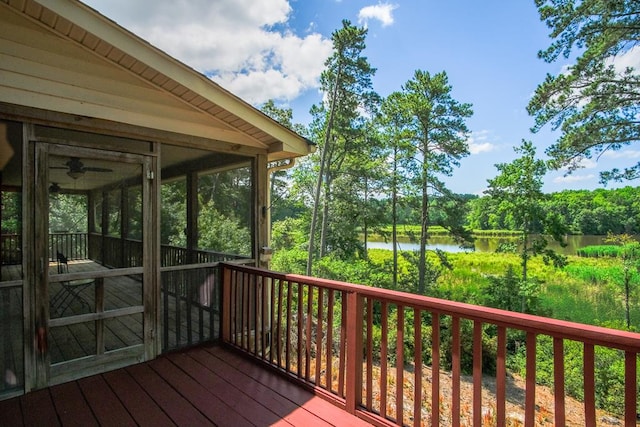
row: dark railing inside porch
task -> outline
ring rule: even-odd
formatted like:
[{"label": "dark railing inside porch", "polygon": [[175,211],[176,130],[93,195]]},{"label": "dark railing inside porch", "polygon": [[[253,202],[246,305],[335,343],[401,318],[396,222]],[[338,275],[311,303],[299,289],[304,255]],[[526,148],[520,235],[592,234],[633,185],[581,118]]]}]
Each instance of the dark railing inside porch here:
[{"label": "dark railing inside porch", "polygon": [[[624,360],[624,419],[627,426],[636,425],[637,399],[637,359],[640,352],[640,334],[447,301],[394,291],[296,275],[290,275],[242,266],[223,264],[222,341],[238,349],[321,394],[339,406],[374,424],[425,425],[454,425],[507,425],[509,416],[507,412],[507,332],[520,331],[526,339],[526,367],[523,423],[531,427],[547,416],[550,425],[563,426],[566,422],[564,346],[569,341],[580,342],[584,350],[583,425],[596,426],[595,381],[595,348],[599,346],[620,351]],[[543,414],[536,404],[536,368],[541,361],[536,358],[536,341],[545,335],[553,340],[554,398],[553,413]],[[492,397],[487,397],[483,374],[483,328],[488,325],[498,330],[496,346],[491,353],[495,355],[495,384]],[[472,359],[472,376],[468,401],[462,398],[461,363],[462,359]],[[461,342],[470,342],[472,349],[469,354],[462,350]],[[374,336],[374,322],[380,325],[379,336]],[[405,331],[407,321],[413,325],[411,335]],[[450,361],[450,372],[441,365],[443,360]],[[448,391],[444,393],[444,381],[451,382]]]},{"label": "dark railing inside porch", "polygon": [[[206,250],[191,250],[182,247],[161,245],[161,266],[160,270],[161,294],[162,350],[166,351],[218,339],[220,322],[220,273],[219,262],[226,261],[245,263],[254,261],[239,255]],[[142,242],[138,240],[104,236],[98,234],[58,232],[49,234],[49,246],[50,262],[56,262],[56,254],[59,252],[65,255],[69,261],[90,261],[112,268],[129,268],[142,266]],[[0,241],[2,252],[1,263],[8,268],[22,263],[21,242],[19,235],[2,235]],[[128,276],[140,280],[138,276]]]}]

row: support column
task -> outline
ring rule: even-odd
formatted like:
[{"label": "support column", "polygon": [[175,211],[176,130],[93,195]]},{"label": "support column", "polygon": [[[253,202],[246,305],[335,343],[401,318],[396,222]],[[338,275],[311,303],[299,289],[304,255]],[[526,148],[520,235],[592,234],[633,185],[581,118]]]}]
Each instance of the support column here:
[{"label": "support column", "polygon": [[195,250],[197,249],[198,239],[198,177],[196,172],[187,173],[186,182],[187,214],[186,236],[187,258],[186,263],[188,264],[195,263]]},{"label": "support column", "polygon": [[257,155],[255,162],[254,174],[255,180],[254,184],[255,198],[255,208],[254,231],[255,235],[254,246],[254,256],[258,261],[257,265],[264,268],[268,268],[271,256],[271,251],[269,239],[269,228],[270,228],[268,212],[268,193],[269,189],[268,182],[267,155]]}]

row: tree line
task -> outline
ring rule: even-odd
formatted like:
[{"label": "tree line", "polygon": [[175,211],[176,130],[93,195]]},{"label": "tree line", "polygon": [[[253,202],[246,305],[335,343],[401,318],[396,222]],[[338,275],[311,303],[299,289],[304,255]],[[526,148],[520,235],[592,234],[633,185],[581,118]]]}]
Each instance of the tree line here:
[{"label": "tree line", "polygon": [[[303,159],[289,172],[280,172],[273,180],[272,219],[277,219],[279,210],[301,218],[306,232],[307,274],[314,274],[314,263],[328,255],[339,258],[367,257],[366,243],[368,235],[390,225],[390,240],[397,241],[397,226],[408,219],[421,228],[415,237],[421,248],[418,258],[418,288],[421,294],[428,291],[428,259],[426,249],[430,226],[436,224],[446,228],[462,245],[469,241],[469,229],[514,229],[528,233],[547,232],[552,236],[570,232],[590,234],[617,233],[637,233],[637,204],[623,191],[586,193],[566,192],[548,196],[541,193],[541,178],[550,169],[567,168],[569,173],[580,167],[581,160],[599,156],[604,152],[620,150],[637,140],[638,78],[633,68],[620,69],[611,58],[630,53],[637,44],[638,12],[635,2],[535,0],[541,19],[550,27],[551,46],[538,52],[539,57],[549,63],[573,54],[576,46],[580,47],[576,62],[558,76],[548,76],[539,86],[527,107],[534,123],[533,133],[546,126],[561,130],[562,136],[545,152],[550,159],[544,162],[537,157],[532,143],[524,140],[515,148],[522,156],[511,164],[497,165],[498,173],[490,182],[486,196],[471,200],[451,192],[444,183],[446,177],[452,176],[461,159],[469,154],[467,121],[473,114],[472,104],[454,99],[446,71],[417,70],[395,91],[384,97],[377,94],[372,85],[376,70],[365,55],[367,28],[352,25],[347,19],[332,35],[333,51],[319,80],[324,99],[310,109],[312,119],[307,127],[291,123],[292,111],[269,102],[262,108],[266,113],[305,136],[317,145],[317,152]],[[637,175],[637,164],[602,173],[602,182],[634,179]],[[528,175],[522,173],[516,162],[532,166]],[[396,281],[398,254],[394,252],[392,267]]]},{"label": "tree line", "polygon": [[[628,186],[623,188],[615,189],[575,190],[566,190],[545,195],[541,201],[541,207],[547,216],[554,214],[559,216],[561,222],[567,225],[567,231],[572,234],[591,234],[596,235],[619,234],[640,234],[640,188]],[[467,204],[468,213],[466,225],[472,229],[481,230],[501,229],[508,230],[517,230],[517,224],[512,212],[501,210],[498,202],[489,195],[469,200]],[[542,228],[538,224],[533,231],[542,232]]]}]

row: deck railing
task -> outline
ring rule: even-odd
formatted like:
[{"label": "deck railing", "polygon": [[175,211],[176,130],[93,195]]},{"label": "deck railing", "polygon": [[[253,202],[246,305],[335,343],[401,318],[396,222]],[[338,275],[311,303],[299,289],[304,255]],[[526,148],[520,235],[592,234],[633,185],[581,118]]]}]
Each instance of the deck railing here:
[{"label": "deck railing", "polygon": [[[50,260],[55,261],[57,252],[64,253],[68,260],[85,259],[88,257],[88,237],[87,233],[77,232],[55,232],[49,234],[49,240],[48,244],[49,248]],[[0,262],[4,265],[19,265],[22,261],[22,246],[21,235],[17,234],[4,234],[0,236],[0,249],[1,253]]]},{"label": "deck railing", "polygon": [[[596,347],[616,349],[624,360],[624,419],[627,426],[636,425],[638,382],[637,362],[640,351],[640,334],[453,302],[400,292],[296,275],[283,274],[249,267],[224,264],[223,269],[222,340],[302,383],[345,409],[374,424],[383,425],[493,425],[504,426],[513,422],[511,412],[507,412],[509,396],[506,365],[508,334],[521,333],[526,347],[526,374],[524,380],[524,411],[515,422],[530,426],[545,422],[558,426],[566,425],[565,346],[567,342],[578,342],[583,348],[582,420],[586,426],[596,426]],[[536,403],[536,368],[541,363],[552,362],[554,370],[553,408],[540,408]],[[546,337],[553,341],[553,353],[550,362],[536,359],[536,346],[540,337]],[[488,386],[482,370],[490,356],[496,369],[494,385]],[[492,349],[483,348],[483,334],[487,327],[495,329],[497,338]],[[467,383],[461,367],[466,364],[472,371]]]}]

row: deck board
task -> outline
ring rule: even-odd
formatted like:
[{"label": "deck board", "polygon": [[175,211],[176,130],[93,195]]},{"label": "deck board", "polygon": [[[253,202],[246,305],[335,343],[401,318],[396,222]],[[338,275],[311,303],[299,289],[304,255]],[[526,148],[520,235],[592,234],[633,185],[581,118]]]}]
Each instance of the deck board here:
[{"label": "deck board", "polygon": [[34,426],[49,426],[53,427],[61,425],[54,405],[50,395],[50,389],[45,389],[26,394],[21,400],[21,407],[23,419],[23,424],[25,427]]},{"label": "deck board", "polygon": [[18,426],[23,424],[23,418],[20,405],[20,400],[16,398],[8,400],[0,401],[0,414],[3,414],[0,417],[0,426]]},{"label": "deck board", "polygon": [[134,365],[126,369],[142,387],[169,416],[177,425],[191,426],[210,425],[213,423],[208,420],[184,397],[179,393],[155,371],[148,364]]},{"label": "deck board", "polygon": [[84,397],[82,392],[77,383],[72,382],[55,386],[50,389],[54,405],[59,418],[63,425],[72,427],[97,426],[98,423]]},{"label": "deck board", "polygon": [[0,425],[60,425],[64,426],[91,425],[117,426],[126,425],[159,426],[204,426],[208,425],[229,426],[301,425],[306,426],[363,426],[367,424],[276,373],[265,369],[230,350],[217,346],[205,346],[165,355],[153,361],[81,379],[0,402]]},{"label": "deck board", "polygon": [[[184,372],[167,358],[162,358],[149,364],[159,374],[172,383],[178,392],[182,395],[214,424],[221,425],[232,423],[239,426],[252,426],[248,419],[228,416],[235,410],[238,414],[238,408],[234,408],[228,405],[229,404],[222,399],[226,397],[235,397],[236,393],[234,393],[230,387],[219,384],[214,384],[213,387],[206,387]],[[275,414],[264,411],[260,414],[262,420],[275,421]],[[196,375],[199,378],[206,377],[206,368],[201,368]],[[220,390],[225,390],[223,398],[218,397],[213,393],[215,389]],[[250,413],[254,409],[249,405],[243,409]]]},{"label": "deck board", "polygon": [[118,370],[106,373],[103,376],[116,395],[127,397],[122,399],[122,402],[139,426],[160,427],[171,426],[175,425],[165,413],[134,379],[123,369]]},{"label": "deck board", "polygon": [[[235,367],[238,371],[245,372],[254,381],[286,397],[301,408],[297,410],[303,410],[310,414],[316,415],[321,414],[331,419],[341,419],[340,426],[365,426],[370,425],[355,417],[349,417],[343,418],[346,412],[327,401],[296,385],[290,381],[282,381],[280,375],[262,368],[256,364],[245,358],[230,351],[221,358],[215,348],[207,348],[206,350],[220,359],[218,364],[224,364]],[[226,371],[228,369],[226,365],[222,370]]]},{"label": "deck board", "polygon": [[79,381],[80,388],[89,406],[94,413],[100,425],[112,424],[125,427],[128,426],[135,426],[136,423],[122,403],[119,396],[112,391],[102,376],[98,375],[85,378],[83,381]]},{"label": "deck board", "polygon": [[[269,408],[270,412],[290,425],[326,426],[330,425],[324,420],[305,410],[290,400],[284,397],[277,392],[257,382],[250,377],[250,372],[246,373],[241,371],[201,348],[189,354],[203,364],[213,370],[214,375],[219,375],[228,385],[228,389],[235,391],[240,397],[236,399],[237,403],[236,409],[244,411],[255,419],[266,419],[260,411],[253,407],[252,402],[259,402],[264,407]],[[310,392],[306,397],[312,399]]]}]

